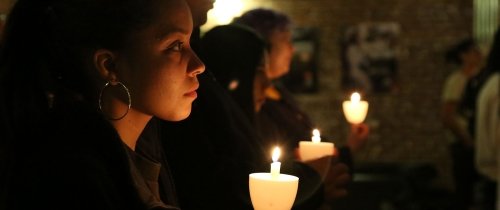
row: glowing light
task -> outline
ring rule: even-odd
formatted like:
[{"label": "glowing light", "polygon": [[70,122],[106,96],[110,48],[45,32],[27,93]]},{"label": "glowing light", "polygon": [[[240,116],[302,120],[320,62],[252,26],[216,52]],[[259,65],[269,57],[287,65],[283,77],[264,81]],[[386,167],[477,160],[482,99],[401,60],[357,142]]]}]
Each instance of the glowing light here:
[{"label": "glowing light", "polygon": [[279,157],[281,152],[279,148],[280,147],[275,147],[273,151],[272,157],[273,163],[271,163],[271,169],[270,173],[272,178],[275,179],[276,179],[279,177],[280,173],[280,169],[281,163],[277,161]]},{"label": "glowing light", "polygon": [[317,143],[321,141],[320,134],[319,130],[318,129],[314,129],[313,131],[312,142]]},{"label": "glowing light", "polygon": [[208,13],[209,18],[214,20],[216,25],[222,25],[230,23],[233,19],[235,17],[237,17],[241,15],[244,7],[244,3],[240,0],[217,0],[214,4],[214,8]]},{"label": "glowing light", "polygon": [[361,98],[359,93],[355,92],[351,95],[351,102],[356,103],[358,103],[359,102]]},{"label": "glowing light", "polygon": [[272,158],[273,162],[277,162],[279,157],[280,157],[281,153],[281,151],[279,147],[275,147],[272,154]]}]

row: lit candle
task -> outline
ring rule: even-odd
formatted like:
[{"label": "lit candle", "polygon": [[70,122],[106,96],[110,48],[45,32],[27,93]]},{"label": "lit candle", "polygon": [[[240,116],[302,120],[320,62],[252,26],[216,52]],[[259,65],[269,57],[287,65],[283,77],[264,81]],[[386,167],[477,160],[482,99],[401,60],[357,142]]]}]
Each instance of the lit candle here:
[{"label": "lit candle", "polygon": [[368,107],[369,105],[367,101],[362,101],[361,98],[360,94],[356,92],[354,92],[351,96],[351,101],[344,101],[343,104],[343,111],[346,118],[349,123],[354,124],[358,124],[362,123],[365,119],[368,111]]},{"label": "lit candle", "polygon": [[299,178],[295,176],[284,174],[280,174],[280,167],[281,163],[277,161],[281,152],[279,148],[275,146],[272,156],[273,162],[271,165],[271,173],[253,173],[249,175],[249,190],[252,204],[255,210],[290,210],[294,203],[298,187]]},{"label": "lit candle", "polygon": [[280,174],[280,169],[281,163],[277,161],[279,157],[281,152],[279,148],[280,147],[275,147],[272,154],[272,158],[273,162],[271,164],[271,171],[270,171],[272,178],[277,179]]},{"label": "lit candle", "polygon": [[318,129],[314,129],[313,132],[313,136],[311,138],[312,142],[315,143],[319,143],[321,140],[320,133]]},{"label": "lit candle", "polygon": [[313,136],[311,137],[311,141],[300,141],[299,144],[299,150],[300,160],[305,161],[317,159],[326,156],[335,154],[334,153],[334,144],[330,142],[321,142],[321,140],[320,133],[318,129],[314,129],[313,132]]}]

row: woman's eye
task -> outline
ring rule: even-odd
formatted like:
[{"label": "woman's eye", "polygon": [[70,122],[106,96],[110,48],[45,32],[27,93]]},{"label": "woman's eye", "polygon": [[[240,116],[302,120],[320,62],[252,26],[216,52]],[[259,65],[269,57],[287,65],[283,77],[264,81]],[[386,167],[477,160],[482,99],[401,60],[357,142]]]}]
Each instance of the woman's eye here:
[{"label": "woman's eye", "polygon": [[176,51],[182,51],[184,43],[182,42],[176,42],[168,48],[169,50]]}]

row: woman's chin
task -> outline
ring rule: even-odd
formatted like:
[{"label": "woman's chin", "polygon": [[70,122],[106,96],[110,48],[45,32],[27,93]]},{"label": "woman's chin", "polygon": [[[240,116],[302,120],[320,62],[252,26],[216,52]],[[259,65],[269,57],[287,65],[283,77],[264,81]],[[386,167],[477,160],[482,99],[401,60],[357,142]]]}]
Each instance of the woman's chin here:
[{"label": "woman's chin", "polygon": [[160,119],[168,121],[177,122],[175,121],[180,121],[184,120],[190,116],[191,112],[191,106],[188,106],[190,107],[183,110],[180,110],[173,114],[163,117],[159,117]]}]

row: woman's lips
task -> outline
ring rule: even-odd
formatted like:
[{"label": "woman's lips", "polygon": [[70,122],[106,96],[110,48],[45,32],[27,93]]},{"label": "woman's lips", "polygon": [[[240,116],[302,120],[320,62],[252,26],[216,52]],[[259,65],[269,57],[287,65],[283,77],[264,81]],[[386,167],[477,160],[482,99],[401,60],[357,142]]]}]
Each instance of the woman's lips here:
[{"label": "woman's lips", "polygon": [[193,88],[189,89],[191,90],[187,92],[184,94],[184,96],[189,97],[196,98],[197,96],[197,92],[196,92],[199,87],[199,84],[196,84]]},{"label": "woman's lips", "polygon": [[196,98],[197,97],[197,93],[195,89],[194,91],[190,91],[190,92],[184,94],[184,96],[189,97]]}]

